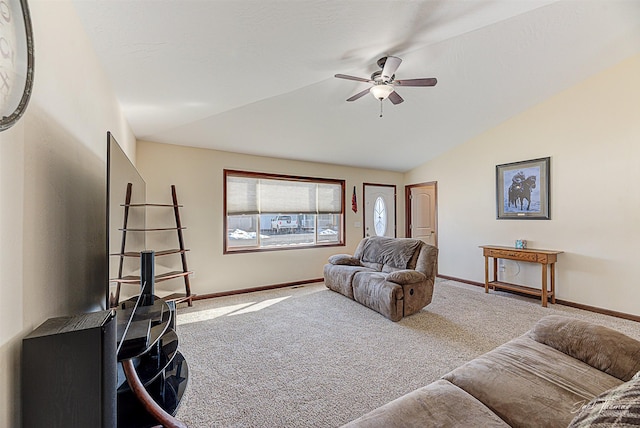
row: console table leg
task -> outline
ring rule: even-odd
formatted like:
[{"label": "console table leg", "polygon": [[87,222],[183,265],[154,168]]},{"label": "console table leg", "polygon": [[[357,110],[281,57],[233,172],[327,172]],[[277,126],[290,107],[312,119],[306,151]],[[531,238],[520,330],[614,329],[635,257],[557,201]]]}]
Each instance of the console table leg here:
[{"label": "console table leg", "polygon": [[546,264],[542,264],[542,305],[543,307],[547,307],[547,298],[548,300],[547,291],[547,264],[545,263]]},{"label": "console table leg", "polygon": [[556,303],[555,284],[555,263],[551,263],[550,266],[550,272],[551,292],[552,292],[551,303],[554,304]]},{"label": "console table leg", "polygon": [[[493,281],[496,282],[498,281],[498,259],[499,258],[495,257],[493,259]],[[495,291],[495,286],[494,289]]]},{"label": "console table leg", "polygon": [[488,287],[489,279],[489,258],[485,256],[485,293],[488,293],[489,291],[489,285]]}]

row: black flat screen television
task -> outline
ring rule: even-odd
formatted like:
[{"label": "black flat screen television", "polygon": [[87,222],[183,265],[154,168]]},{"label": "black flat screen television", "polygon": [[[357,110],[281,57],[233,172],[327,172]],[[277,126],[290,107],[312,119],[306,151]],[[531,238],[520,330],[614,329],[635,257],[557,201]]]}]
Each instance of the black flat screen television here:
[{"label": "black flat screen television", "polygon": [[119,257],[122,253],[138,254],[145,249],[145,232],[126,231],[126,239],[123,243],[123,227],[125,219],[125,203],[128,184],[131,183],[131,195],[127,218],[127,229],[145,229],[145,221],[146,183],[111,133],[107,131],[107,203],[106,211],[108,270],[109,275],[106,290],[106,307],[112,307],[118,293],[118,301],[125,300],[140,293],[140,284],[123,284],[119,287],[113,279],[131,275],[140,275],[140,258],[131,256]]}]

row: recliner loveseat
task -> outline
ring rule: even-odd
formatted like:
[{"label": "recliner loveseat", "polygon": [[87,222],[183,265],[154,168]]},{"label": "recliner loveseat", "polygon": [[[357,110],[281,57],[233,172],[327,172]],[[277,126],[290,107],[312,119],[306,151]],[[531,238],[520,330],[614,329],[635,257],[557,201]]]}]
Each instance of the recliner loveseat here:
[{"label": "recliner loveseat", "polygon": [[329,257],[329,263],[324,266],[324,280],[327,287],[352,299],[378,312],[393,321],[398,321],[404,317],[416,313],[431,302],[437,267],[438,248],[417,239],[380,237],[365,237],[357,247],[353,255],[345,254],[337,254]]}]

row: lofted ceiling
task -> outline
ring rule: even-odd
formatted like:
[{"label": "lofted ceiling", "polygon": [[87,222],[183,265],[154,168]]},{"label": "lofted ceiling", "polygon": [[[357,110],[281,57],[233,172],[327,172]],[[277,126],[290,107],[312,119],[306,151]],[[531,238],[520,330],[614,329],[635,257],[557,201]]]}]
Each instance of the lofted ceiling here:
[{"label": "lofted ceiling", "polygon": [[[633,55],[640,54],[640,0],[426,0],[422,1],[322,0],[72,0],[137,139],[250,154],[405,172],[476,136],[553,95]],[[333,78],[338,73],[368,78],[378,68],[376,61],[387,54],[403,58],[395,79],[437,77],[436,87],[396,87],[405,102],[395,105],[385,99],[381,118],[379,101],[369,94],[352,103],[345,100],[368,87],[366,83]]]}]

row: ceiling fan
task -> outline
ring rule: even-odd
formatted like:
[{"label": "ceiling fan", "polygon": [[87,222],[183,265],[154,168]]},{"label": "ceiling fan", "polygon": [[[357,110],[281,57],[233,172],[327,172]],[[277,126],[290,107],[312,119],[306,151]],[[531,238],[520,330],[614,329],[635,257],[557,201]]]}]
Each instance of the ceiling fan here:
[{"label": "ceiling fan", "polygon": [[364,96],[365,94],[370,93],[381,102],[381,112],[380,117],[382,117],[382,101],[387,98],[394,104],[402,103],[404,100],[395,90],[395,86],[413,87],[434,86],[438,83],[436,78],[423,78],[395,80],[395,73],[402,61],[399,57],[387,56],[379,59],[376,64],[382,69],[377,71],[372,74],[370,79],[363,78],[341,74],[335,74],[336,78],[358,81],[374,85],[354,95],[347,99],[348,102],[354,101]]}]

